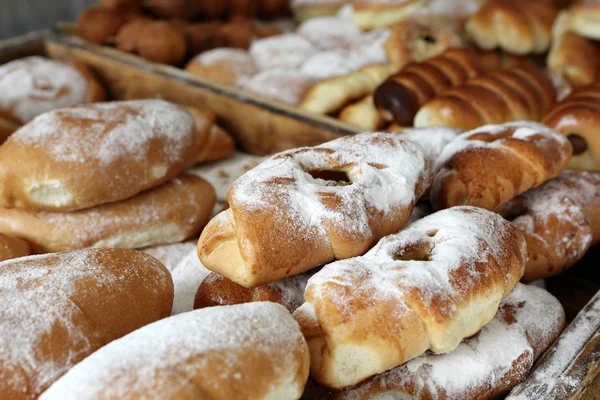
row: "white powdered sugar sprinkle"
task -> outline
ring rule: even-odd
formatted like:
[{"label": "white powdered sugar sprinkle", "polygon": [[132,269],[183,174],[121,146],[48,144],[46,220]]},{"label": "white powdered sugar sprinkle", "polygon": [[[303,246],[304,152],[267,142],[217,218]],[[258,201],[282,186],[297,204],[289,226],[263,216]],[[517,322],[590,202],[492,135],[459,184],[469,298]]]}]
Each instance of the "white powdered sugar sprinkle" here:
[{"label": "white powdered sugar sprinkle", "polygon": [[322,17],[307,20],[298,27],[297,34],[308,40],[316,47],[323,50],[340,49],[347,48],[352,44],[360,40],[362,34],[360,30],[350,21],[335,17]]},{"label": "white powdered sugar sprinkle", "polygon": [[236,83],[243,89],[270,99],[293,105],[298,105],[306,93],[315,84],[315,79],[302,73],[301,71],[293,69],[269,69],[261,72],[251,77],[243,78]]},{"label": "white powdered sugar sprinkle", "polygon": [[295,34],[284,34],[256,40],[252,43],[249,51],[260,70],[277,69],[293,69],[299,67],[305,59],[317,52],[317,48],[307,40],[300,36]]}]

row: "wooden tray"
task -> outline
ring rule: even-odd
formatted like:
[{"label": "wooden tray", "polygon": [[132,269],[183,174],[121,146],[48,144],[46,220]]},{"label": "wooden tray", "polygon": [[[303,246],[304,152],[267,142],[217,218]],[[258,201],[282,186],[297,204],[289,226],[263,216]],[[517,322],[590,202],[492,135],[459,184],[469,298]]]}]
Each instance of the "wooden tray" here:
[{"label": "wooden tray", "polygon": [[[140,58],[108,48],[93,46],[76,38],[57,35],[48,31],[42,31],[0,42],[0,64],[22,57],[33,55],[45,55],[52,58],[82,61],[92,67],[114,99],[129,99],[149,97],[161,97],[184,104],[204,104],[220,116],[224,125],[234,133],[240,145],[248,152],[263,154],[301,145],[313,145],[342,135],[355,133],[354,129],[331,118],[313,116],[285,106],[266,101],[198,79],[190,79],[185,72],[175,68],[148,63]],[[549,399],[600,400],[600,245],[596,245],[582,261],[565,273],[547,280],[547,289],[559,299],[564,307],[570,324],[556,342],[534,367],[530,376],[506,397],[511,400]],[[320,394],[308,398],[328,398]]]}]

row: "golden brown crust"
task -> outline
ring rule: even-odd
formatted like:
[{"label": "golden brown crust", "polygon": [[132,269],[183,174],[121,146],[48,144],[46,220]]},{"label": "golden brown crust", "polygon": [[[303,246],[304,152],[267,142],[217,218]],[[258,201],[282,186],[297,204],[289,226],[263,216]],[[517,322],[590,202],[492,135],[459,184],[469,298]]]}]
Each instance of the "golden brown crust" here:
[{"label": "golden brown crust", "polygon": [[94,44],[101,45],[111,43],[115,38],[119,30],[128,21],[129,16],[122,12],[100,7],[89,7],[79,17],[77,24],[77,34],[84,39]]},{"label": "golden brown crust", "polygon": [[200,154],[198,158],[198,162],[210,162],[225,159],[231,157],[235,151],[235,143],[232,137],[221,127],[215,124],[211,128],[208,141],[205,148]]},{"label": "golden brown crust", "polygon": [[561,75],[574,87],[578,87],[587,85],[600,78],[600,44],[588,39],[579,36],[571,32],[566,32],[554,41],[548,57],[548,66],[552,71]]},{"label": "golden brown crust", "polygon": [[183,174],[178,178],[125,200],[69,213],[45,212],[0,208],[0,232],[22,238],[28,241],[36,252],[54,252],[91,247],[105,247],[138,248],[181,241],[198,234],[208,221],[216,200],[215,191],[209,183],[199,177]]},{"label": "golden brown crust", "polygon": [[363,99],[349,105],[342,109],[339,115],[339,119],[357,127],[364,131],[375,131],[382,127],[384,122],[377,110],[374,103],[372,94],[363,98]]},{"label": "golden brown crust", "polygon": [[185,70],[194,75],[217,83],[231,86],[235,86],[240,79],[248,78],[257,73],[258,69],[253,59],[247,51],[241,49],[225,48],[221,48],[199,54],[186,65]]},{"label": "golden brown crust", "polygon": [[4,261],[15,258],[27,256],[31,254],[30,248],[28,244],[23,240],[8,235],[0,234],[0,261]]},{"label": "golden brown crust", "polygon": [[358,27],[363,30],[367,30],[391,26],[410,16],[414,12],[424,6],[425,0],[403,0],[387,1],[353,0],[353,7],[352,22]]},{"label": "golden brown crust", "polygon": [[[0,271],[0,299],[3,305],[1,309],[0,346],[3,355],[0,361],[0,368],[3,377],[0,381],[0,397],[4,399],[20,400],[35,399],[54,381],[74,365],[104,345],[152,322],[169,316],[173,299],[173,285],[167,269],[152,257],[137,251],[113,249],[89,249],[74,252],[31,257],[4,262]],[[27,324],[20,323],[26,313]]]},{"label": "golden brown crust", "polygon": [[556,90],[548,74],[541,68],[523,65],[519,65],[504,70],[500,70],[470,80],[458,86],[450,88],[422,106],[417,113],[414,119],[414,125],[418,127],[440,125],[464,129],[473,129],[486,124],[498,124],[512,121],[527,120],[539,121],[556,101]]},{"label": "golden brown crust", "polygon": [[578,170],[600,171],[600,82],[580,88],[559,103],[551,110],[546,115],[542,121],[543,123],[567,136],[573,147],[573,157],[569,167]]},{"label": "golden brown crust", "polygon": [[444,149],[436,163],[434,181],[431,192],[432,204],[436,210],[461,205],[470,205],[493,210],[520,194],[560,174],[567,166],[571,158],[572,148],[568,140],[557,132],[539,123],[521,121],[506,124],[485,126],[462,134]]}]

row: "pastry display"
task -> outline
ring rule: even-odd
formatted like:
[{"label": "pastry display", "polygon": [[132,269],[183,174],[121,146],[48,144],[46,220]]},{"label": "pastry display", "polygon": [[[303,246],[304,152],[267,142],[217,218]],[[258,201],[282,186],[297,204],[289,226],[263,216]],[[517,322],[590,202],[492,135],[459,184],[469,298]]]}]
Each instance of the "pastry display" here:
[{"label": "pastry display", "polygon": [[527,191],[560,174],[569,164],[572,152],[572,147],[566,138],[558,132],[536,122],[519,121],[500,125],[487,125],[461,134],[447,146],[443,150],[435,165],[434,180],[431,193],[433,208],[440,209],[463,205],[470,205],[493,210],[520,194]]},{"label": "pastry display", "polygon": [[85,359],[43,393],[39,400],[100,399],[115,397],[122,399],[157,398],[165,400],[183,398],[195,399],[204,398],[276,399],[287,400],[299,399],[308,376],[309,356],[305,341],[296,323],[284,307],[273,303],[260,302],[240,305],[208,308],[168,318],[149,325],[106,346]]},{"label": "pastry display", "polygon": [[294,312],[294,318],[298,321],[307,340],[311,356],[311,377],[327,387],[340,388],[356,384],[369,377],[400,365],[430,350],[435,353],[444,353],[454,350],[463,339],[475,334],[495,316],[501,301],[518,283],[523,273],[527,255],[525,240],[516,228],[497,214],[474,207],[454,207],[423,218],[396,234],[387,236],[363,256],[334,262],[325,266],[309,280],[305,294],[305,303]]},{"label": "pastry display", "polygon": [[542,122],[564,134],[571,143],[573,150],[573,157],[569,167],[573,169],[596,171],[600,171],[600,82],[579,89],[560,102],[543,118]]},{"label": "pastry display", "polygon": [[[36,399],[50,385],[73,366],[106,344],[150,323],[169,316],[173,295],[173,286],[168,272],[163,265],[148,255],[132,250],[106,249],[90,249],[66,253],[35,256],[6,261],[0,265],[0,296],[3,306],[0,310],[0,349],[3,356],[0,360],[0,398],[15,400]],[[22,318],[25,311],[28,318]]]}]

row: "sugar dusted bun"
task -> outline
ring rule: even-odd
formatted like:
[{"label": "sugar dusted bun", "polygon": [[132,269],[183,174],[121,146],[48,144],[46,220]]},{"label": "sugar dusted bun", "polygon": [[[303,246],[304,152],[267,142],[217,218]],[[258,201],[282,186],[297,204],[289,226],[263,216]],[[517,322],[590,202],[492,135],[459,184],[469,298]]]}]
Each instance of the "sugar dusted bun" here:
[{"label": "sugar dusted bun", "polygon": [[79,63],[65,63],[38,56],[33,56],[10,62],[0,66],[0,118],[6,118],[18,123],[26,123],[41,114],[59,108],[86,103],[102,101],[106,98],[104,90],[86,67]]},{"label": "sugar dusted bun", "polygon": [[157,399],[165,400],[188,399],[261,399],[294,400],[300,398],[308,376],[309,360],[308,349],[297,324],[284,307],[272,303],[262,302],[197,310],[169,318],[147,326],[103,348],[80,363],[47,390],[39,399],[44,400]]},{"label": "sugar dusted bun", "polygon": [[8,235],[0,234],[0,261],[3,261],[16,258],[30,255],[31,253],[29,245],[23,240]]},{"label": "sugar dusted bun", "polygon": [[0,205],[7,207],[17,207],[55,211],[72,211],[124,199],[171,179],[194,161],[198,151],[196,147],[198,140],[194,120],[185,110],[173,104],[160,100],[139,100],[122,102],[100,103],[61,109],[41,115],[14,133],[0,149],[0,183]]},{"label": "sugar dusted bun", "polygon": [[224,85],[235,86],[240,79],[246,79],[259,72],[255,62],[248,52],[242,49],[228,48],[217,48],[199,54],[186,65],[185,69],[192,74]]},{"label": "sugar dusted bun", "polygon": [[6,261],[0,264],[0,353],[0,398],[15,400],[34,400],[54,381],[83,359],[104,345],[150,323],[169,315],[173,297],[173,286],[168,272],[163,265],[148,255],[132,250],[106,249],[88,249],[74,252],[30,257]]},{"label": "sugar dusted bun", "polygon": [[495,316],[500,302],[517,284],[523,273],[527,255],[525,240],[516,228],[497,214],[476,207],[456,207],[435,213],[417,221],[398,233],[386,237],[363,256],[335,262],[325,266],[309,280],[305,293],[305,303],[293,313],[309,344],[311,356],[311,377],[327,387],[340,388],[356,384],[369,377],[400,365],[430,350],[437,354],[454,350],[463,339],[476,333]]},{"label": "sugar dusted bun", "polygon": [[141,248],[154,245],[178,242],[198,234],[209,220],[216,198],[214,190],[209,183],[202,179],[191,175],[184,174],[179,177],[153,189],[141,193],[131,198],[83,210],[67,213],[0,208],[0,232],[16,236],[27,240],[36,252],[54,252],[92,247]]}]

